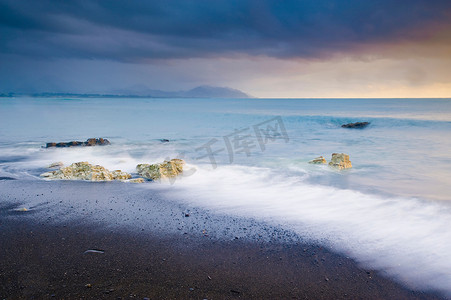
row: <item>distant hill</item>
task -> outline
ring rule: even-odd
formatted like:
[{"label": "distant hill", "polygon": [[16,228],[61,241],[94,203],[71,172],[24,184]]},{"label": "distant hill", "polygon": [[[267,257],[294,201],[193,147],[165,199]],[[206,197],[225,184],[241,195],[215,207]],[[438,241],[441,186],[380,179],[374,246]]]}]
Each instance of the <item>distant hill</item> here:
[{"label": "distant hill", "polygon": [[185,97],[198,98],[249,98],[250,96],[240,90],[224,87],[201,86],[200,86],[185,92],[181,92],[181,96]]},{"label": "distant hill", "polygon": [[168,98],[172,97],[189,98],[249,98],[249,95],[239,90],[226,87],[217,87],[204,85],[185,91],[168,91],[156,90],[150,89],[145,86],[140,85],[136,85],[127,89],[114,90],[111,94],[126,96],[124,95],[129,95],[147,97],[159,97]]},{"label": "distant hill", "polygon": [[146,97],[155,98],[250,98],[251,96],[239,90],[226,87],[200,86],[186,91],[166,91],[149,89],[147,86],[137,85],[126,89],[117,89],[107,93],[88,93],[86,94],[78,93],[6,93],[0,94],[0,97],[30,96],[37,97],[97,97],[142,98]]}]

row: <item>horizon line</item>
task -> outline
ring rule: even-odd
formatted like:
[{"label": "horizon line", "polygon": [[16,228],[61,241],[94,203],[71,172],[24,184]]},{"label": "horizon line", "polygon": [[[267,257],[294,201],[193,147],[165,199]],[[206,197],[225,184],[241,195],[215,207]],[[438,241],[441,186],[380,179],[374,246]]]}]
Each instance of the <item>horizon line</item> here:
[{"label": "horizon line", "polygon": [[35,98],[38,97],[62,97],[66,96],[93,97],[91,98],[100,97],[111,97],[124,98],[128,97],[139,98],[170,99],[451,99],[451,95],[447,97],[363,97],[358,97],[354,96],[350,97],[322,97],[318,96],[310,97],[302,97],[304,96],[296,97],[257,97],[253,96],[249,97],[184,97],[157,97],[150,95],[138,95],[134,94],[124,95],[119,94],[87,93],[59,92],[45,92],[33,93],[11,92],[0,92],[0,98],[9,98],[17,96],[26,96]]}]

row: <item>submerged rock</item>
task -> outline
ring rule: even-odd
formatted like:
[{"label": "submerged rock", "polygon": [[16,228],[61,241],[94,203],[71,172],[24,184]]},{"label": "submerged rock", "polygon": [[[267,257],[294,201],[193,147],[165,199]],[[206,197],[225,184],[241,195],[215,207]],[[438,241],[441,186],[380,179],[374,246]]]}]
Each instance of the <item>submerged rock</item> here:
[{"label": "submerged rock", "polygon": [[349,159],[349,155],[342,153],[333,153],[332,156],[330,163],[329,161],[329,166],[340,169],[352,168],[352,165],[350,160]]},{"label": "submerged rock", "polygon": [[146,178],[153,180],[157,180],[163,178],[170,178],[175,177],[183,172],[183,166],[185,165],[185,161],[181,159],[172,159],[169,161],[164,161],[163,163],[153,164],[139,164],[136,168],[139,175]]},{"label": "submerged rock", "polygon": [[369,125],[371,123],[367,122],[356,122],[354,123],[350,123],[341,125],[341,127],[346,128],[363,128]]},{"label": "submerged rock", "polygon": [[131,178],[131,175],[125,172],[118,170],[111,172],[107,169],[102,166],[96,165],[92,165],[87,162],[78,162],[74,163],[67,167],[63,167],[58,170],[44,173],[39,176],[43,177],[47,179],[76,180],[103,181],[119,180],[123,180]]},{"label": "submerged rock", "polygon": [[326,159],[322,156],[320,156],[308,162],[311,164],[325,164],[327,163]]},{"label": "submerged rock", "polygon": [[65,142],[56,143],[52,142],[46,144],[46,148],[59,147],[57,148],[66,147],[87,146],[99,146],[110,145],[110,143],[107,139],[101,138],[95,139],[97,138],[92,138],[88,139],[84,142],[77,141]]},{"label": "submerged rock", "polygon": [[141,178],[136,178],[128,180],[128,182],[133,183],[144,183],[145,181],[145,179]]}]

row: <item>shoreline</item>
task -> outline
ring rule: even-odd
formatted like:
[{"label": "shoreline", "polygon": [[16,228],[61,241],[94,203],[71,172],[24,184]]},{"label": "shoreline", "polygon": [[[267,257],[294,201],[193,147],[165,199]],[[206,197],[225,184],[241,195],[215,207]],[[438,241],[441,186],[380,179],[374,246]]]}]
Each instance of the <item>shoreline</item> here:
[{"label": "shoreline", "polygon": [[[384,276],[379,272],[362,268],[353,260],[320,246],[294,239],[289,233],[270,226],[264,228],[255,221],[223,216],[219,217],[185,204],[177,204],[164,199],[155,191],[147,190],[148,199],[140,199],[142,190],[131,194],[122,184],[97,184],[78,182],[52,183],[14,180],[0,182],[1,197],[0,216],[0,295],[2,299],[54,298],[59,299],[117,299],[121,298],[154,299],[172,298],[183,299],[273,299],[277,298],[308,299],[441,299],[439,294],[432,292],[413,291]],[[144,204],[147,209],[143,214],[121,216],[122,221],[111,218],[121,213],[123,201],[134,207]],[[27,202],[31,204],[28,211],[15,211]],[[105,253],[84,253],[88,250],[101,250]],[[149,219],[144,223],[139,223],[143,215]]]},{"label": "shoreline", "polygon": [[[41,225],[34,222],[8,219],[1,221],[0,279],[2,299],[40,299],[44,298],[69,299],[123,299],[127,298],[146,299],[238,299],[358,299],[442,299],[436,294],[409,290],[373,271],[360,268],[352,260],[315,245],[256,242],[236,240],[224,241],[195,237],[191,235],[159,237],[151,234],[143,235],[121,231],[112,233],[81,224],[61,225]],[[87,250],[100,250],[105,253],[86,253]]]}]

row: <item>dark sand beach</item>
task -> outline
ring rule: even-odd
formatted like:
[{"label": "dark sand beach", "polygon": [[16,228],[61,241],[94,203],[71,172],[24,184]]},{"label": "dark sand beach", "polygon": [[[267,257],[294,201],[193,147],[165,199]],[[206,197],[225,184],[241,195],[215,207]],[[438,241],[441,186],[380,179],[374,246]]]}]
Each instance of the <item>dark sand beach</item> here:
[{"label": "dark sand beach", "polygon": [[[112,194],[116,195],[115,201],[127,201],[117,191],[127,186],[119,184],[59,183],[1,181],[0,244],[0,299],[125,299],[129,298],[144,299],[381,299],[440,299],[439,295],[408,289],[374,271],[361,268],[352,259],[331,252],[323,247],[295,241],[287,233],[269,227],[262,231],[261,239],[248,237],[259,230],[260,224],[251,225],[252,221],[243,221],[243,226],[249,227],[250,235],[235,236],[237,228],[241,228],[240,219],[229,220],[225,217],[207,216],[207,212],[191,209],[189,215],[182,207],[155,197],[148,203],[152,207],[146,213],[149,220],[158,220],[139,230],[129,226],[108,226],[106,222],[91,221],[88,217],[69,218],[71,205],[67,207],[66,217],[57,220],[43,212],[49,209],[17,211],[28,198],[41,197],[43,202],[56,210],[55,199],[61,197],[58,214],[65,210],[64,201],[70,198],[75,202],[86,198],[86,192],[92,196],[85,202],[111,203],[113,213],[119,208],[113,205]],[[178,224],[184,219],[187,226],[173,232],[165,230],[157,224],[167,227],[163,220]],[[218,228],[226,227],[233,232],[218,236]],[[100,250],[104,253],[91,252],[84,253],[88,250]],[[85,214],[91,215],[87,204]],[[72,206],[73,214],[77,214],[77,208]],[[129,197],[139,197],[132,193]],[[129,205],[136,207],[138,202]],[[93,188],[97,194],[92,195]]]}]

